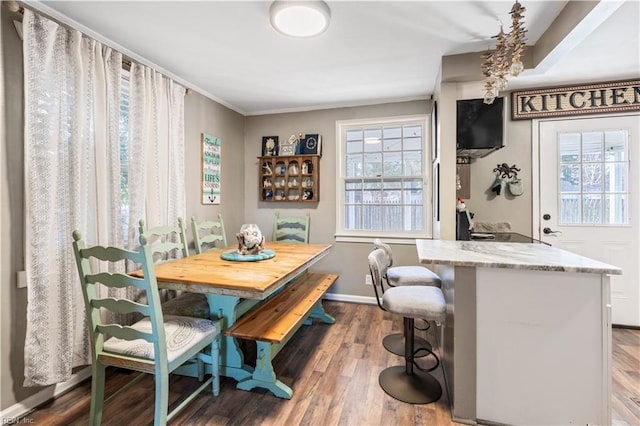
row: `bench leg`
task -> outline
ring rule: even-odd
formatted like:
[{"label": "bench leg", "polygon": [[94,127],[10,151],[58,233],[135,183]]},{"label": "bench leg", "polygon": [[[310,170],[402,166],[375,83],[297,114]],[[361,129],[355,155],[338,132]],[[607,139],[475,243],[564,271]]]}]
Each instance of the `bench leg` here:
[{"label": "bench leg", "polygon": [[253,372],[252,377],[241,381],[237,384],[237,388],[243,390],[250,390],[256,387],[264,388],[270,391],[277,397],[285,399],[291,399],[293,392],[291,388],[276,378],[271,361],[272,359],[272,344],[267,342],[256,341],[257,349],[256,366]]},{"label": "bench leg", "polygon": [[309,315],[309,317],[305,320],[304,325],[312,325],[312,318],[319,318],[323,322],[327,324],[331,324],[335,323],[335,318],[325,312],[321,300],[316,303],[313,310]]}]

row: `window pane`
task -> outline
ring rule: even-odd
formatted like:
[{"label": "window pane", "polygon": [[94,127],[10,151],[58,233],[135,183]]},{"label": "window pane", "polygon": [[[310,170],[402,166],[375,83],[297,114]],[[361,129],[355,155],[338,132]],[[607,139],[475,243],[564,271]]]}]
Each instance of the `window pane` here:
[{"label": "window pane", "polygon": [[583,197],[583,215],[582,222],[586,224],[599,224],[603,222],[602,213],[602,195],[589,195]]},{"label": "window pane", "polygon": [[581,196],[577,194],[561,194],[560,199],[560,224],[577,224],[581,223]]},{"label": "window pane", "polygon": [[405,151],[404,156],[404,176],[418,176],[422,175],[422,152],[414,151]]},{"label": "window pane", "polygon": [[614,224],[619,225],[628,223],[627,196],[620,194],[613,195],[606,195],[605,199],[604,224]]},{"label": "window pane", "polygon": [[603,132],[586,132],[582,134],[582,162],[598,162],[603,160]]},{"label": "window pane", "polygon": [[596,192],[602,192],[603,190],[602,168],[602,164],[598,163],[596,164],[583,164],[582,170],[582,174],[583,192],[587,193]]},{"label": "window pane", "polygon": [[393,181],[386,180],[383,184],[383,204],[400,204],[402,195],[402,184],[400,180],[391,180]]},{"label": "window pane", "polygon": [[578,162],[580,159],[580,143],[581,141],[580,134],[576,133],[562,133],[558,135],[560,158],[561,163]]},{"label": "window pane", "polygon": [[383,212],[384,222],[383,231],[403,231],[402,218],[403,218],[402,214],[403,208],[399,205],[395,206],[386,206],[382,208]]},{"label": "window pane", "polygon": [[402,154],[403,153],[399,152],[388,153],[384,153],[383,174],[385,176],[402,176]]},{"label": "window pane", "polygon": [[350,230],[360,230],[364,229],[362,226],[362,206],[358,205],[345,205],[345,221],[344,228]]},{"label": "window pane", "polygon": [[346,162],[346,177],[361,177],[363,174],[363,158],[362,154],[358,154],[354,155],[347,155]]},{"label": "window pane", "polygon": [[362,130],[360,129],[354,129],[352,130],[347,130],[346,133],[346,140],[347,142],[356,141],[362,141]]},{"label": "window pane", "polygon": [[363,204],[381,204],[382,200],[381,182],[377,181],[367,181],[364,183],[363,198]]},{"label": "window pane", "polygon": [[423,201],[423,187],[421,179],[413,179],[411,180],[405,180],[403,185],[404,189],[404,204],[422,205]]},{"label": "window pane", "polygon": [[365,152],[372,152],[381,150],[380,143],[382,139],[382,128],[369,128],[364,130],[364,143],[365,141],[364,148]]},{"label": "window pane", "polygon": [[565,192],[580,192],[580,166],[576,164],[572,164],[570,165],[561,165],[560,170],[560,191],[564,193]]},{"label": "window pane", "polygon": [[404,128],[404,138],[417,137],[422,137],[422,126],[420,125],[405,125]]},{"label": "window pane", "polygon": [[606,173],[605,174],[605,192],[627,192],[627,163],[606,163],[605,166]]},{"label": "window pane", "polygon": [[627,139],[627,132],[621,130],[619,131],[611,131],[605,132],[605,161],[626,161],[627,159],[626,151]]},{"label": "window pane", "polygon": [[360,203],[362,200],[362,181],[349,181],[345,183],[345,204],[351,204]]},{"label": "window pane", "polygon": [[368,230],[376,229],[381,230],[382,229],[381,208],[379,205],[364,205],[363,208],[363,229]]},{"label": "window pane", "polygon": [[346,149],[347,154],[358,153],[364,152],[363,151],[363,142],[360,140],[356,141],[353,141],[347,142]]},{"label": "window pane", "polygon": [[402,134],[400,127],[384,127],[384,136],[383,151],[402,151],[402,142],[401,138]]},{"label": "window pane", "polygon": [[364,154],[364,176],[368,177],[375,176],[382,176],[382,155],[380,152],[375,154]]},{"label": "window pane", "polygon": [[424,229],[424,225],[423,210],[421,206],[405,206],[405,212],[409,215],[410,219],[405,221],[406,225],[406,230],[421,231]]}]

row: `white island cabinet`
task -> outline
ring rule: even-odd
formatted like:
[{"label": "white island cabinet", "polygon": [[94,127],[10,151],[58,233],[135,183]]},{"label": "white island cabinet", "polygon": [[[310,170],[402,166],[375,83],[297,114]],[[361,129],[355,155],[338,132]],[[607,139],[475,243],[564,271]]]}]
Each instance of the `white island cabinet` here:
[{"label": "white island cabinet", "polygon": [[469,423],[510,424],[514,425],[611,424],[611,353],[610,274],[622,274],[622,269],[543,244],[510,243],[466,241],[416,240],[418,255],[421,263],[433,265],[440,275],[447,305],[447,318],[442,330],[441,354],[454,420]]}]

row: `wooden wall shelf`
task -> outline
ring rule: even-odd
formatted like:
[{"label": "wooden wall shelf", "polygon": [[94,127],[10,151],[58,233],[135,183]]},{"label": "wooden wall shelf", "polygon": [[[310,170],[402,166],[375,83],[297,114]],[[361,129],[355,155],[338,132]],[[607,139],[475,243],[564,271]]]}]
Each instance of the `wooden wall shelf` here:
[{"label": "wooden wall shelf", "polygon": [[269,202],[319,202],[319,155],[295,155],[293,156],[259,156],[259,185],[260,201]]}]

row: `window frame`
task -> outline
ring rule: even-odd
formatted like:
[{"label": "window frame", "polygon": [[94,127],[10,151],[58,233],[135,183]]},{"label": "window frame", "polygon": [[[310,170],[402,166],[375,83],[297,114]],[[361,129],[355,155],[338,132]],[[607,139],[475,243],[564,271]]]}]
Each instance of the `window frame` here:
[{"label": "window frame", "polygon": [[[336,225],[335,238],[337,242],[371,242],[373,238],[381,238],[398,243],[414,244],[416,238],[432,238],[433,232],[433,200],[431,164],[431,123],[430,114],[418,114],[389,117],[342,120],[336,120],[336,163],[337,167],[336,190]],[[394,231],[390,232],[379,230],[372,231],[360,230],[345,230],[345,181],[351,179],[346,177],[346,131],[356,127],[366,127],[396,125],[404,126],[411,124],[420,124],[422,128],[422,140],[421,173],[423,198],[422,213],[424,220],[422,231]],[[399,177],[404,178],[405,174]]]}]

